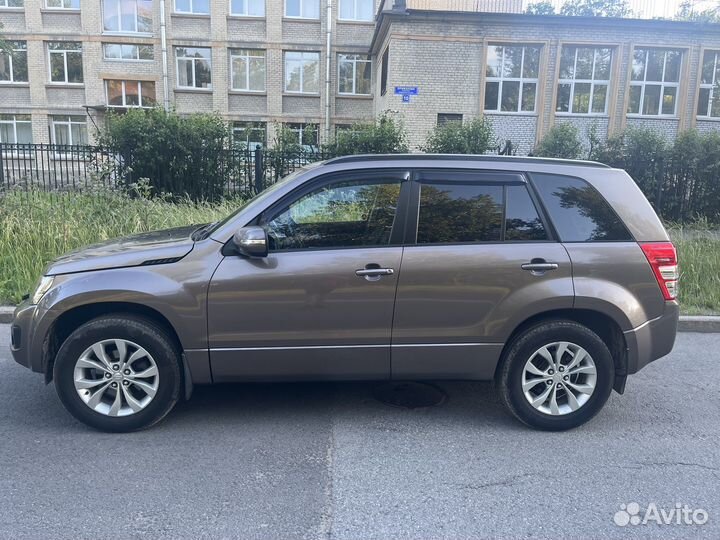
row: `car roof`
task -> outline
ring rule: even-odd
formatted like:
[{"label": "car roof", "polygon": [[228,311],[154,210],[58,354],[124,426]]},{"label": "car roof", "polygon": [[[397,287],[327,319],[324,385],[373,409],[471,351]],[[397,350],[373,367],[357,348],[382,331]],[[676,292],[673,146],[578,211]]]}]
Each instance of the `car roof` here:
[{"label": "car roof", "polygon": [[415,153],[411,154],[364,154],[344,156],[330,159],[323,162],[323,165],[331,165],[372,162],[392,162],[396,163],[401,161],[416,162],[422,161],[482,163],[503,164],[546,165],[596,168],[612,168],[607,165],[593,161],[575,160],[551,158],[486,155],[442,154]]}]

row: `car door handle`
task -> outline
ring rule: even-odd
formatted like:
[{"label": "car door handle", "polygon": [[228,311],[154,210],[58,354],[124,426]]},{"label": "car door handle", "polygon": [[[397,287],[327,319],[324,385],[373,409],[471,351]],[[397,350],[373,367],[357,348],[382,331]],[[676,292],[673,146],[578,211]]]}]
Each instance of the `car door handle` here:
[{"label": "car door handle", "polygon": [[534,260],[529,263],[523,264],[520,267],[524,270],[532,272],[534,274],[541,274],[548,271],[558,269],[559,265],[556,263],[547,262],[543,260]]},{"label": "car door handle", "polygon": [[359,277],[377,277],[394,274],[394,268],[370,268],[368,269],[359,269],[354,272]]}]

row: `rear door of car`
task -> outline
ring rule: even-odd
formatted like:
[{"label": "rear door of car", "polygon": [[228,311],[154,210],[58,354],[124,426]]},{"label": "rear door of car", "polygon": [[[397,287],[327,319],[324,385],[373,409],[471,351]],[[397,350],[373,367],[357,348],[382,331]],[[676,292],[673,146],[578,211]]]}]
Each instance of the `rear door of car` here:
[{"label": "rear door of car", "polygon": [[396,300],[392,340],[392,378],[488,379],[492,377],[502,348],[512,328],[536,312],[573,307],[573,289],[570,259],[562,245],[556,241],[523,174],[517,172],[430,169],[414,172],[408,213],[409,221]]}]

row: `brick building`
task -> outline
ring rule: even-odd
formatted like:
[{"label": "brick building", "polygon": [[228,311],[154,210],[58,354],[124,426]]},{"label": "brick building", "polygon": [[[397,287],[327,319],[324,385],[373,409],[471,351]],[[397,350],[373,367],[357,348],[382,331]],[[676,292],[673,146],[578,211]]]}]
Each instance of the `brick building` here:
[{"label": "brick building", "polygon": [[[0,0],[0,22],[15,51],[0,54],[0,141],[77,142],[92,140],[92,124],[102,122],[106,109],[158,105],[176,108],[180,112],[217,111],[236,127],[237,137],[252,144],[271,141],[274,123],[285,123],[306,143],[331,135],[336,128],[386,112],[404,119],[413,148],[418,146],[436,123],[485,115],[493,124],[499,144],[509,139],[526,154],[554,123],[575,123],[585,138],[592,128],[601,137],[629,126],[646,125],[670,137],[685,128],[720,129],[720,106],[713,96],[720,78],[720,33],[717,25],[651,20],[523,16],[522,0],[332,0],[328,25],[328,0]],[[396,86],[418,87],[407,102],[394,92]]]}]

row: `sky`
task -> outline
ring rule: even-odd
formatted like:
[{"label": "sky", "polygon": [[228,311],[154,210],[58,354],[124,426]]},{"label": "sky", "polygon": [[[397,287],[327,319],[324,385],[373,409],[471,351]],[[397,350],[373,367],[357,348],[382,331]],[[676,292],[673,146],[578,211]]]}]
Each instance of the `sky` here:
[{"label": "sky", "polygon": [[[644,18],[661,17],[669,17],[674,15],[677,11],[682,0],[628,0],[631,7],[635,13]],[[712,6],[713,2],[709,0],[695,0],[697,10]],[[563,3],[563,0],[552,0],[558,10]],[[532,2],[538,0],[525,0],[525,5]]]}]

